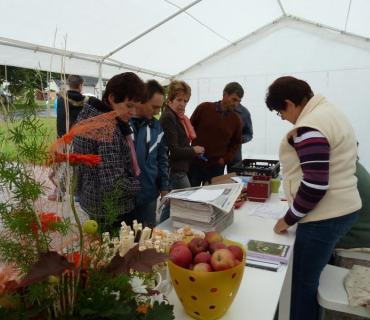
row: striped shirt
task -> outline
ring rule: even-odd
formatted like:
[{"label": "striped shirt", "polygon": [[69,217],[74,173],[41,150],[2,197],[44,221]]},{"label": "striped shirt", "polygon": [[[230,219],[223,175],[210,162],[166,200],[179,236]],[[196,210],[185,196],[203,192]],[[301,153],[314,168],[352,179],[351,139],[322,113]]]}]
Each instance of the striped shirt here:
[{"label": "striped shirt", "polygon": [[293,202],[286,214],[284,218],[285,222],[289,225],[293,225],[306,215],[311,210],[315,207],[320,200],[324,197],[329,186],[329,162],[330,146],[326,137],[318,130],[307,127],[300,127],[295,135],[291,137],[288,141],[295,149],[300,160],[300,163],[303,174],[302,180]]}]

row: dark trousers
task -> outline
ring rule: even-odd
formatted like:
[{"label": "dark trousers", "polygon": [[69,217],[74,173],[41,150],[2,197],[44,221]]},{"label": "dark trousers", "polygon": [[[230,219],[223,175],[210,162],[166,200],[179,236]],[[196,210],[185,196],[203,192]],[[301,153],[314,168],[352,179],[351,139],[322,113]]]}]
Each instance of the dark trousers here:
[{"label": "dark trousers", "polygon": [[236,163],[233,164],[228,164],[227,167],[227,173],[237,172],[236,173],[237,176],[238,174],[237,175],[238,170],[233,169],[232,166],[234,166]]},{"label": "dark trousers", "polygon": [[322,271],[328,262],[332,254],[336,243],[349,231],[356,221],[360,211],[356,212],[336,218],[299,224],[296,233],[296,240],[294,246],[292,283],[290,317],[290,320],[312,320],[317,319],[318,313],[317,291],[318,289],[320,276]]},{"label": "dark trousers", "polygon": [[136,206],[137,215],[138,219],[138,223],[142,223],[143,226],[147,226],[152,228],[156,226],[156,216],[157,204],[157,200],[153,200],[153,201],[147,203],[139,206]]},{"label": "dark trousers", "polygon": [[189,180],[192,187],[203,185],[204,185],[207,181],[210,185],[212,177],[213,178],[224,174],[225,166],[221,166],[217,165],[210,167],[206,168],[200,167],[194,164],[191,164],[190,167],[188,175],[189,175]]},{"label": "dark trousers", "polygon": [[[170,183],[171,190],[175,190],[188,188],[190,187],[190,183],[186,172],[176,172],[171,170],[169,175]],[[170,217],[170,203],[166,203],[168,204],[164,205],[160,216],[160,223],[164,222],[166,220]]]}]

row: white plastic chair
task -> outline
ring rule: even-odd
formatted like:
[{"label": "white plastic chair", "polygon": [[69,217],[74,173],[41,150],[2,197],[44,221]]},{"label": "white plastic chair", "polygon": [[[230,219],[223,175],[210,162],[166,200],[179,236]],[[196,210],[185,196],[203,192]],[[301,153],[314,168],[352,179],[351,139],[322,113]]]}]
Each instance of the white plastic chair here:
[{"label": "white plastic chair", "polygon": [[337,249],[334,251],[335,255],[334,263],[336,266],[340,266],[343,258],[358,259],[368,261],[370,261],[370,253],[354,251],[350,251],[346,250]]},{"label": "white plastic chair", "polygon": [[[325,320],[326,309],[364,317],[370,319],[370,312],[363,307],[358,307],[350,308],[349,305],[348,296],[344,284],[344,278],[349,274],[349,269],[338,267],[339,266],[326,265],[321,275],[320,280],[317,297],[320,306],[319,317],[320,320]],[[342,257],[360,259],[370,261],[370,254],[357,252],[344,251],[336,252],[336,254]]]}]

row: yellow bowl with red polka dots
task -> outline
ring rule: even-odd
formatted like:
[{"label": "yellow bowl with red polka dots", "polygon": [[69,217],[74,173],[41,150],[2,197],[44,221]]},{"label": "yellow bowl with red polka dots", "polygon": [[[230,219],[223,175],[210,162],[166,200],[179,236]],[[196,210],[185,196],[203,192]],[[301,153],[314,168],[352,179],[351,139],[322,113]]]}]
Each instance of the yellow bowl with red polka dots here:
[{"label": "yellow bowl with red polka dots", "polygon": [[[224,316],[227,311],[230,307],[237,293],[243,277],[245,266],[246,253],[241,244],[225,239],[223,241],[227,246],[232,245],[238,245],[243,249],[244,257],[242,262],[237,266],[228,270],[209,272],[198,272],[182,268],[176,265],[169,260],[168,265],[173,286],[179,299],[188,315],[195,319],[218,319]],[[183,242],[190,242],[192,238],[185,238]]]}]

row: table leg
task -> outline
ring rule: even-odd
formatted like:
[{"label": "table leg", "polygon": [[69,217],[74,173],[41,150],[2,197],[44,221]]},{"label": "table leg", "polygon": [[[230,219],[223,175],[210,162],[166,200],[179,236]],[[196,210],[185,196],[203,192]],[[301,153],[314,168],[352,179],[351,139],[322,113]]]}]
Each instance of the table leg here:
[{"label": "table leg", "polygon": [[291,291],[292,269],[293,259],[291,259],[288,265],[288,267],[287,271],[282,290],[280,295],[279,304],[279,320],[285,320],[289,319],[290,315],[290,307]]}]

